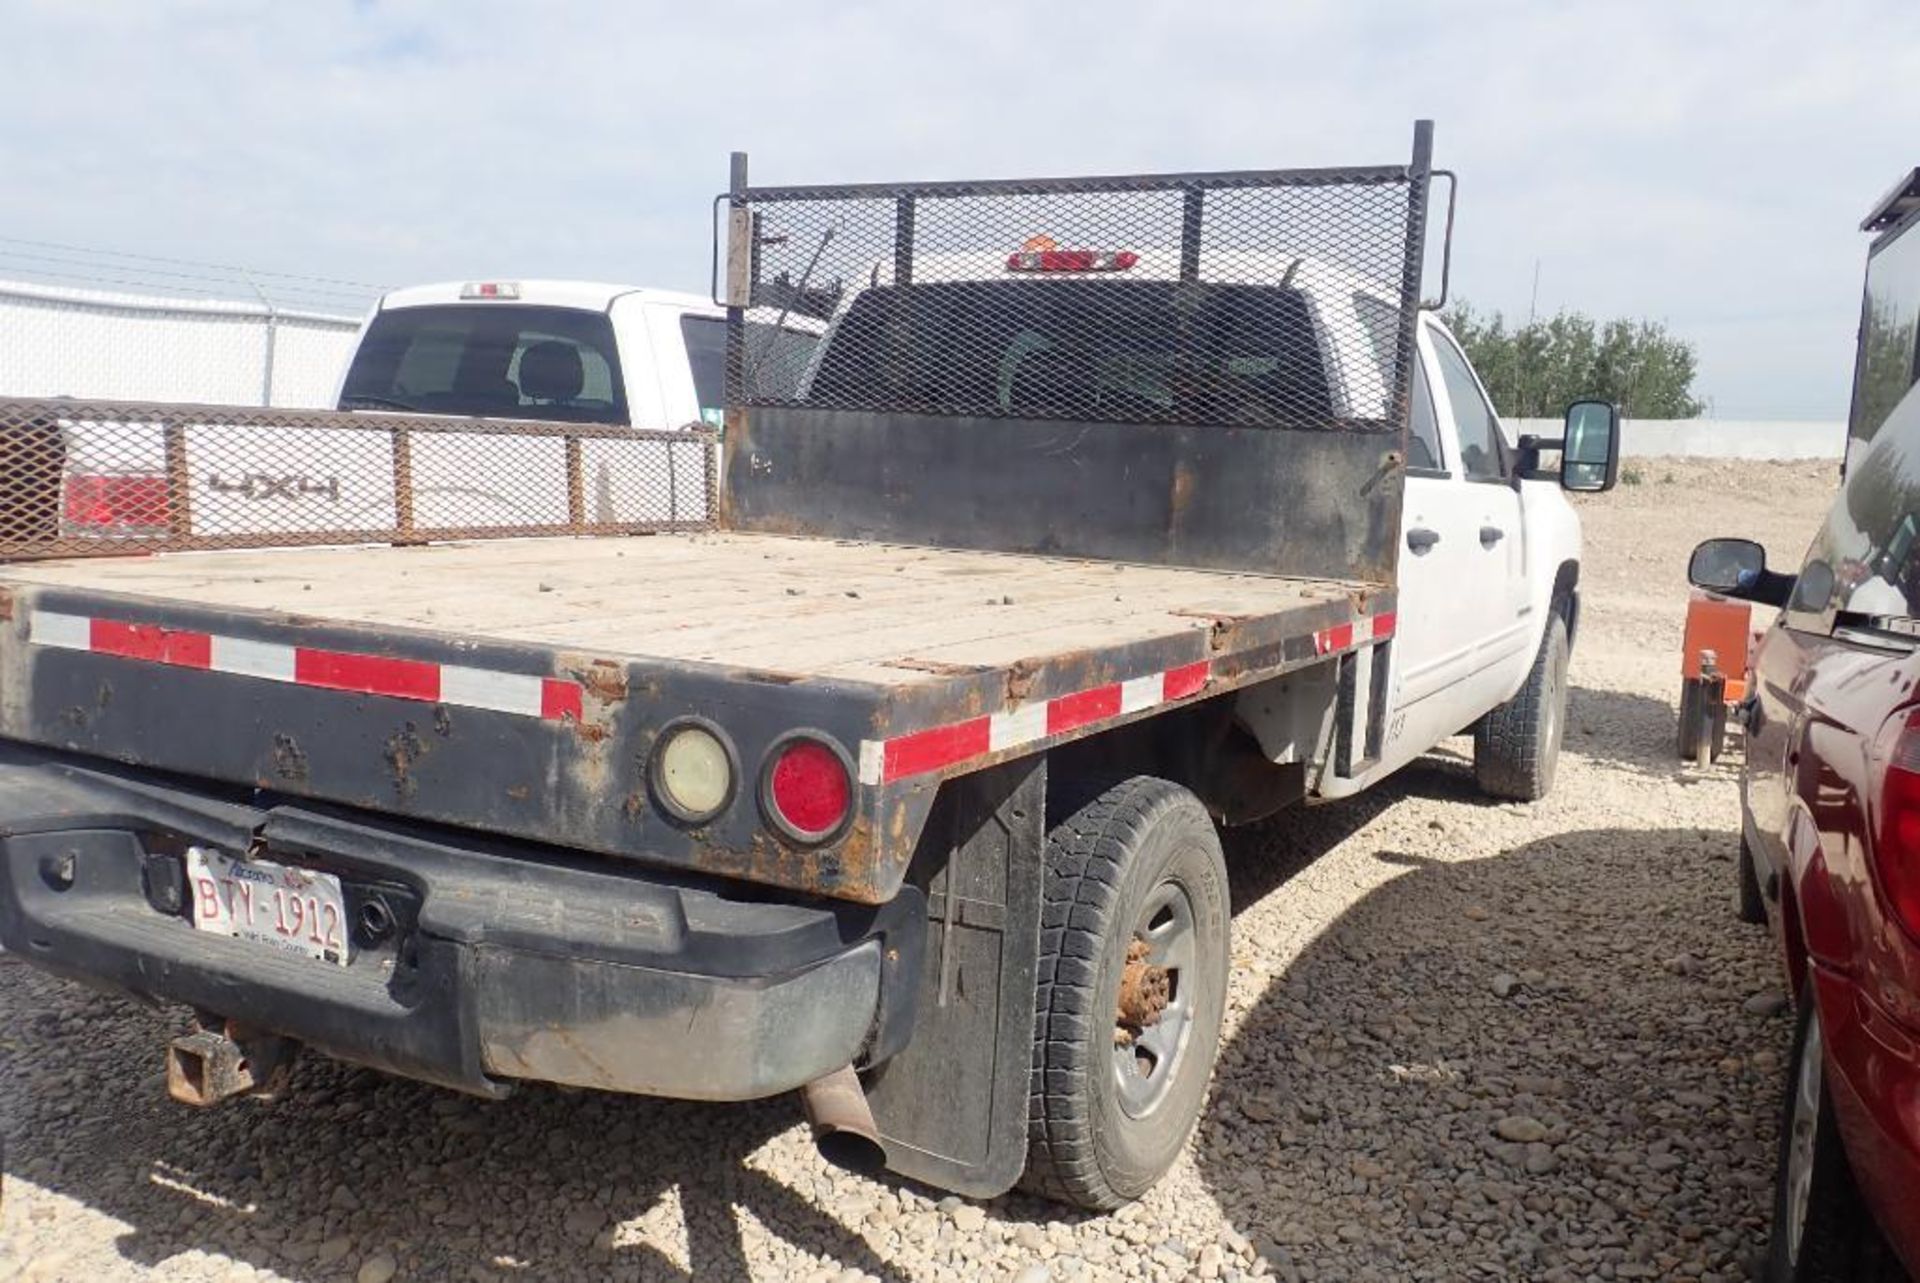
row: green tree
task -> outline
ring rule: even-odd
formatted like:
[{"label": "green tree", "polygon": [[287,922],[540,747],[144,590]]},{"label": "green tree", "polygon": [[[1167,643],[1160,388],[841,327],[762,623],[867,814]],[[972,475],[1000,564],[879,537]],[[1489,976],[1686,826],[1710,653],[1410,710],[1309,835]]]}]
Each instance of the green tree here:
[{"label": "green tree", "polygon": [[1581,313],[1565,312],[1510,328],[1501,313],[1479,314],[1463,301],[1452,306],[1442,315],[1483,380],[1500,414],[1515,417],[1559,418],[1571,401],[1592,397],[1618,403],[1624,416],[1644,418],[1694,418],[1704,407],[1692,392],[1697,360],[1691,344],[1670,334],[1660,322],[1617,319],[1601,323]]}]

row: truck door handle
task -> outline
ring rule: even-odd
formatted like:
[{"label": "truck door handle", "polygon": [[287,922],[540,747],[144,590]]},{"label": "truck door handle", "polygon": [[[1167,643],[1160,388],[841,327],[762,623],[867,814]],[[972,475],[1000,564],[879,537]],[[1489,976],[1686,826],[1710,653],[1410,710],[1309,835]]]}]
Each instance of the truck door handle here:
[{"label": "truck door handle", "polygon": [[1479,540],[1484,547],[1490,548],[1501,540],[1504,536],[1504,529],[1488,525],[1483,525],[1479,531]]},{"label": "truck door handle", "polygon": [[1416,553],[1424,553],[1440,540],[1439,532],[1428,528],[1416,527],[1407,531],[1406,541],[1410,550]]}]

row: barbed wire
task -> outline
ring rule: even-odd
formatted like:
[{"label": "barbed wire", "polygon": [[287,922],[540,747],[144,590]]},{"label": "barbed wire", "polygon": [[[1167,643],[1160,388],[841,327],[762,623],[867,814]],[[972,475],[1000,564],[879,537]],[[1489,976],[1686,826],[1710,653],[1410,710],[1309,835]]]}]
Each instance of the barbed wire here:
[{"label": "barbed wire", "polygon": [[134,292],[168,297],[264,304],[278,310],[319,312],[352,315],[363,311],[389,287],[380,283],[85,246],[59,242],[0,235],[0,279],[65,288],[87,288],[116,293]]}]

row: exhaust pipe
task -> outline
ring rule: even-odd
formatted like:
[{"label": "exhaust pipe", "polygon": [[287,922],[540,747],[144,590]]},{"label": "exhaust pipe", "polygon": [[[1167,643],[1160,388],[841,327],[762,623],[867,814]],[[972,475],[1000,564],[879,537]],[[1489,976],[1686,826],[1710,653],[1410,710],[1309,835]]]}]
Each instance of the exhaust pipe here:
[{"label": "exhaust pipe", "polygon": [[885,1168],[886,1156],[862,1085],[850,1064],[801,1087],[803,1107],[816,1144],[824,1160],[859,1175],[872,1175]]},{"label": "exhaust pipe", "polygon": [[271,1096],[283,1087],[299,1045],[281,1036],[254,1032],[227,1021],[224,1031],[202,1028],[169,1042],[166,1055],[168,1093],[174,1100],[198,1107],[209,1107],[239,1094]]}]

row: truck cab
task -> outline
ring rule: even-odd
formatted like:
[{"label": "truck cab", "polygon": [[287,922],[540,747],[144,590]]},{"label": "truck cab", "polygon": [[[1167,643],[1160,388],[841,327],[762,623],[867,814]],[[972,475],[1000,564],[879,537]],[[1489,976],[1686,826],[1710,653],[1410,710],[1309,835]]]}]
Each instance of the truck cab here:
[{"label": "truck cab", "polygon": [[[1411,392],[1398,608],[1403,645],[1398,648],[1383,753],[1378,767],[1356,778],[1327,782],[1321,796],[1343,796],[1361,790],[1453,733],[1481,725],[1486,712],[1506,704],[1522,689],[1556,620],[1570,649],[1578,623],[1581,528],[1563,489],[1605,490],[1612,482],[1603,464],[1599,475],[1584,476],[1575,468],[1542,473],[1533,457],[1539,446],[1510,438],[1463,349],[1430,310],[1421,314]],[[1564,716],[1564,690],[1541,710],[1547,719],[1540,752],[1518,791],[1536,797],[1549,790]],[[1591,423],[1610,433],[1616,420],[1611,406],[1586,401],[1569,409],[1569,433]],[[1480,732],[1475,747],[1477,768],[1499,750]],[[1482,784],[1498,783],[1482,768]]]}]

